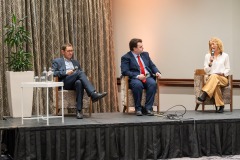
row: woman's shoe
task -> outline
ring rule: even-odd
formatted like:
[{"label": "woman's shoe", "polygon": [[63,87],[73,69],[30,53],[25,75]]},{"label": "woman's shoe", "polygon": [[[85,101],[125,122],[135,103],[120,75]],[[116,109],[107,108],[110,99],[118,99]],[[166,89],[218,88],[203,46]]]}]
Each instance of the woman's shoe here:
[{"label": "woman's shoe", "polygon": [[217,114],[218,111],[218,107],[216,105],[215,107],[215,111]]},{"label": "woman's shoe", "polygon": [[218,113],[223,113],[224,111],[224,106],[220,106],[219,111],[218,109]]},{"label": "woman's shoe", "polygon": [[205,101],[208,95],[207,93],[203,91],[201,95],[201,96],[198,97],[198,101],[203,102]]}]

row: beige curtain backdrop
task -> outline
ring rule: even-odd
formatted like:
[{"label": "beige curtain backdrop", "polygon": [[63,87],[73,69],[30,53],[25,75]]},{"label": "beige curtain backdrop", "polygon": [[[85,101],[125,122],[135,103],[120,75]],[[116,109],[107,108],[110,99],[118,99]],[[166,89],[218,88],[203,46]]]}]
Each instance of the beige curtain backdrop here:
[{"label": "beige curtain backdrop", "polygon": [[[53,59],[61,56],[60,52],[60,48],[63,43],[68,42],[72,43],[74,46],[74,58],[79,60],[81,66],[88,76],[91,76],[94,85],[97,91],[103,92],[104,91],[108,92],[108,96],[94,105],[95,112],[113,112],[118,111],[117,85],[115,72],[115,68],[112,23],[112,0],[0,0],[0,48],[1,52],[0,59],[0,117],[9,115],[5,71],[10,70],[6,64],[9,51],[4,41],[4,26],[10,22],[12,14],[16,14],[18,18],[28,17],[24,23],[28,31],[30,31],[33,43],[26,46],[27,50],[33,53],[33,57],[32,59],[35,75],[40,75],[43,70],[43,67],[51,68],[52,60]],[[46,95],[45,90],[40,90],[40,107],[41,113],[45,113]],[[34,98],[33,107],[33,115],[36,111],[36,98]],[[50,96],[50,106],[52,103],[52,96]],[[34,91],[34,96],[36,96],[36,88]],[[54,111],[52,107],[50,111]]]}]

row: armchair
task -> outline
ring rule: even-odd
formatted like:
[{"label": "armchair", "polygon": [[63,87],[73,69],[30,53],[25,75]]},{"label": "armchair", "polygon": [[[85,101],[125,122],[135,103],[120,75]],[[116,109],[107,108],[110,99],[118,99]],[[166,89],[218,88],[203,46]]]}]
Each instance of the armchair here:
[{"label": "armchair", "polygon": [[[207,75],[206,75],[204,70],[202,69],[196,69],[194,75],[194,90],[196,105],[195,110],[197,110],[200,104],[197,103],[197,98],[200,96],[202,88],[204,85],[205,84]],[[228,86],[222,88],[223,99],[225,104],[229,104],[230,106],[230,110],[232,113],[232,106],[233,92],[232,87],[233,89],[232,76],[233,75],[229,75],[228,78],[229,82]],[[213,97],[211,100],[209,97],[202,104],[202,111],[206,110],[205,109],[205,105],[215,105]]]},{"label": "armchair", "polygon": [[[56,114],[57,116],[60,110],[60,109],[58,104],[61,103],[62,98],[61,96],[61,92],[63,92],[64,100],[64,109],[69,109],[67,110],[74,109],[75,111],[76,107],[76,91],[74,90],[59,90],[59,89],[57,86],[53,92],[53,106],[56,110]],[[83,102],[83,106],[82,110],[87,109],[88,109],[89,115],[89,117],[91,117],[92,109],[92,102],[91,98],[87,95],[86,91],[84,91]],[[54,81],[58,81],[58,77],[54,77]]]},{"label": "armchair", "polygon": [[[123,113],[127,112],[128,114],[129,112],[129,107],[135,107],[134,101],[132,93],[132,91],[133,90],[129,89],[129,85],[128,80],[129,82],[129,77],[127,76],[122,76],[121,81],[121,97],[122,103],[124,107],[123,109]],[[155,95],[154,104],[152,105],[157,106],[157,112],[159,113],[160,104],[159,101],[159,88],[158,86],[157,91]],[[146,91],[144,88],[142,98],[141,105],[144,106],[146,101]],[[156,79],[156,83],[158,82]]]}]

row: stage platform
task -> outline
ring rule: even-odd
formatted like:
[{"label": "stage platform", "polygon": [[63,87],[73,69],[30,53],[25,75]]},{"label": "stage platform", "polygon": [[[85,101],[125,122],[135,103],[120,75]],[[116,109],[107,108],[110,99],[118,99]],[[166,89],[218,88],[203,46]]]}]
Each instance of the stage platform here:
[{"label": "stage platform", "polygon": [[84,116],[84,119],[76,119],[75,116],[65,116],[65,121],[63,125],[61,118],[57,119],[50,119],[48,127],[45,120],[24,120],[24,125],[21,124],[21,118],[15,118],[5,117],[5,120],[0,120],[0,128],[3,132],[3,137],[2,142],[6,144],[11,154],[18,160],[33,159],[66,160],[91,159],[95,160],[100,159],[104,160],[121,159],[131,160],[132,159],[163,159],[183,157],[193,157],[231,155],[240,155],[240,110],[234,110],[232,113],[227,110],[222,114],[211,111],[188,111],[181,117],[175,117],[172,119],[167,118],[166,115],[173,114],[181,115],[184,111],[173,111],[169,112],[164,115],[158,114],[154,116],[135,116],[134,114],[112,113],[93,113],[92,117]]}]

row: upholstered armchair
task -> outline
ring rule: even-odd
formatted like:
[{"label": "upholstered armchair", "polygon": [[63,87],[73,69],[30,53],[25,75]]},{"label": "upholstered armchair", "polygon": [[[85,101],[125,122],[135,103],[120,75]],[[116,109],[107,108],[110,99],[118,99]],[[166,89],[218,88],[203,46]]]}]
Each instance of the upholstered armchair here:
[{"label": "upholstered armchair", "polygon": [[[197,103],[197,98],[200,96],[202,87],[203,87],[206,82],[207,78],[207,76],[204,71],[203,69],[196,69],[194,75],[194,90],[196,105],[195,110],[197,110],[200,104]],[[232,108],[233,90],[232,75],[229,75],[228,78],[229,82],[228,86],[222,88],[223,99],[225,104],[229,104],[230,106],[230,110],[232,113]],[[204,103],[202,103],[202,111],[204,111],[205,107],[205,105],[215,105],[214,99],[213,98],[211,99],[208,97]]]},{"label": "upholstered armchair", "polygon": [[[76,112],[76,91],[74,90],[60,90],[57,86],[54,91],[53,89],[53,106],[56,110],[56,114],[57,116],[61,108],[60,106],[59,108],[59,103],[60,105],[62,100],[61,93],[62,92],[63,92],[64,104],[64,109],[71,110],[73,110],[75,114]],[[83,102],[83,106],[82,111],[84,111],[88,110],[89,114],[90,118],[91,117],[92,109],[92,101],[90,97],[89,98],[85,90],[84,91]],[[56,77],[54,77],[54,81],[58,81],[58,78]]]},{"label": "upholstered armchair", "polygon": [[[125,112],[129,113],[129,107],[134,107],[135,109],[135,107],[132,91],[133,90],[129,89],[129,85],[128,80],[129,82],[129,77],[127,76],[122,76],[121,79],[121,98],[123,106],[123,113],[125,113]],[[159,101],[159,88],[158,86],[157,91],[155,95],[154,104],[152,105],[157,106],[157,112],[159,113],[160,104]],[[141,105],[144,106],[146,101],[146,90],[144,90],[143,93],[142,98]],[[157,84],[157,79],[156,82]]]}]

